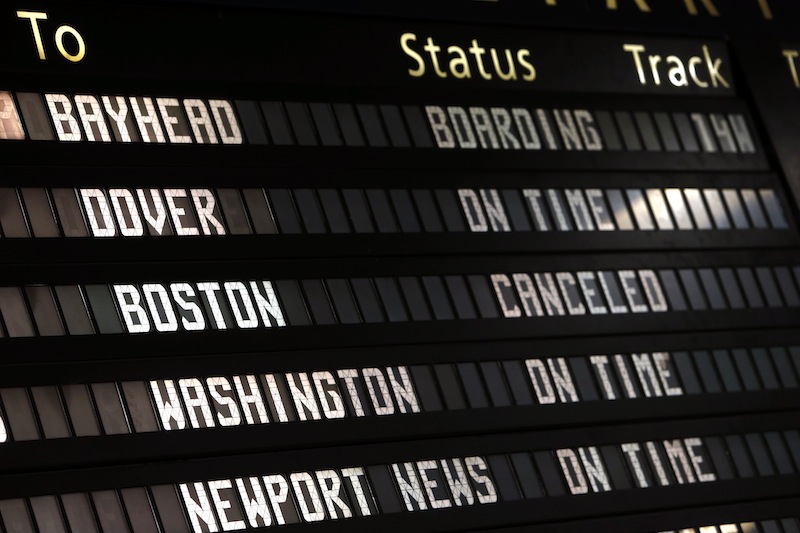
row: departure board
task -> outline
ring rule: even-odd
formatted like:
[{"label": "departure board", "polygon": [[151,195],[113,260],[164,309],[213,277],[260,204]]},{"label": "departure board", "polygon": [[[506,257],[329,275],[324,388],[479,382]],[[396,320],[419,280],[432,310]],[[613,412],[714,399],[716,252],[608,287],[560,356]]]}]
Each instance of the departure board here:
[{"label": "departure board", "polygon": [[800,168],[795,147],[800,116],[800,36],[792,28],[800,7],[787,0],[523,0],[418,2],[214,1],[11,1],[0,6],[0,265],[0,533],[192,533],[286,528],[290,531],[596,531],[738,533],[800,533]]}]

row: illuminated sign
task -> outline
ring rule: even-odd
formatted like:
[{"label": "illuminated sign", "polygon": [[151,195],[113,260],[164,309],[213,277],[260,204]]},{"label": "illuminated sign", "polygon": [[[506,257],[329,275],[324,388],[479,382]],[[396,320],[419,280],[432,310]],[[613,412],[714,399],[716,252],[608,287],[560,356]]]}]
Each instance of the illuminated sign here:
[{"label": "illuminated sign", "polygon": [[567,357],[555,356],[470,363],[346,368],[303,372],[259,373],[175,378],[52,386],[34,386],[28,391],[22,388],[0,388],[0,442],[24,442],[33,440],[69,438],[65,413],[48,409],[56,397],[71,398],[66,407],[77,437],[214,428],[219,429],[312,421],[327,421],[357,418],[442,413],[495,408],[543,406],[548,409],[576,403],[609,402],[617,409],[619,402],[720,395],[733,395],[745,392],[796,391],[800,385],[800,347],[743,348],[684,351],[600,354]]},{"label": "illuminated sign", "polygon": [[[418,106],[376,105],[327,104],[292,102],[285,104],[289,121],[280,102],[260,102],[264,118],[259,117],[256,102],[237,100],[236,105],[247,121],[241,128],[231,101],[164,98],[80,95],[17,93],[21,114],[15,109],[9,93],[1,93],[9,121],[23,117],[30,140],[191,144],[267,144],[267,130],[275,145],[327,146],[429,148],[434,141],[437,148],[543,151],[642,151],[642,141],[648,151],[755,154],[758,150],[744,113],[732,113],[615,111],[613,118],[608,111],[514,107],[450,106],[434,105]],[[367,137],[366,141],[354,122],[357,113],[363,123]],[[10,127],[4,138],[20,139],[19,131]],[[313,132],[312,117],[321,138]]]},{"label": "illuminated sign", "polygon": [[[49,93],[42,95],[21,92],[18,96],[20,108],[28,129],[28,138],[42,140],[105,142],[132,142],[184,144],[242,144],[243,140],[239,125],[230,102],[226,100],[188,98],[181,100],[174,98],[129,97],[105,95],[98,96],[82,94],[71,97],[65,94]],[[19,117],[8,92],[4,92],[2,98],[10,118]],[[17,138],[11,136],[1,138]]]},{"label": "illuminated sign", "polygon": [[[204,384],[196,378],[174,380],[155,380],[150,382],[150,387],[163,429],[168,430],[239,425],[244,423],[259,424],[269,423],[268,407],[277,422],[342,419],[348,416],[364,417],[368,413],[380,416],[420,412],[420,406],[407,367],[401,366],[386,368],[340,369],[335,374],[328,371],[289,373],[279,376],[273,374],[238,376],[233,376],[233,383],[226,377],[207,378]],[[187,412],[186,416],[178,398],[179,391]],[[261,392],[261,386],[267,391],[266,402]],[[242,405],[243,417],[237,403]]]},{"label": "illuminated sign", "polygon": [[[315,279],[266,281],[243,280],[75,285],[0,287],[0,315],[4,316],[7,336],[16,337],[127,333],[154,333],[268,329],[273,327],[391,322],[505,319],[660,314],[690,311],[792,308],[800,306],[798,287],[800,267],[778,266],[741,267],[584,270],[445,275]],[[25,299],[36,296],[38,305],[30,311]],[[64,314],[56,308],[56,302],[71,313]]]},{"label": "illuminated sign", "polygon": [[[473,77],[473,68],[476,75],[485,80],[490,80],[496,77],[503,81],[522,80],[530,83],[536,79],[536,70],[530,60],[531,50],[525,49],[514,51],[507,49],[499,51],[494,47],[487,49],[479,45],[477,40],[473,39],[468,47],[463,48],[454,44],[442,46],[438,45],[433,37],[427,37],[425,45],[416,49],[418,38],[416,34],[408,32],[400,36],[400,44],[404,53],[415,62],[417,66],[408,70],[409,76],[420,77],[425,75],[428,59],[434,74],[440,78],[451,76],[458,79],[469,79]],[[446,62],[441,60],[438,54],[444,50],[449,57]],[[491,57],[490,68],[486,67],[486,61]],[[447,65],[447,71],[440,66],[440,62]],[[422,55],[423,51],[429,58]]]},{"label": "illuminated sign", "polygon": [[[654,54],[643,45],[639,44],[624,44],[623,50],[632,55],[639,81],[643,85],[650,83],[661,86],[663,74],[664,83],[668,82],[677,87],[688,87],[691,83],[704,89],[710,86],[730,88],[730,84],[720,73],[722,58],[712,57],[707,46],[703,45],[701,54],[693,56],[685,61],[675,55],[668,55],[664,58],[658,54]],[[701,75],[697,72],[698,65],[705,70],[705,74]],[[649,67],[649,77],[645,72]],[[659,67],[663,60],[663,66]]]},{"label": "illuminated sign", "polygon": [[[554,527],[646,532],[709,523],[719,531],[746,529],[744,520],[787,515],[785,503],[798,495],[800,452],[796,399],[800,384],[800,243],[789,176],[778,165],[776,142],[753,91],[764,79],[744,68],[750,52],[726,24],[781,29],[795,10],[782,0],[612,1],[465,2],[455,23],[438,7],[423,17],[386,4],[384,19],[363,12],[358,20],[322,10],[164,4],[157,15],[122,1],[102,8],[73,2],[11,7],[0,19],[0,47],[8,51],[0,67],[0,154],[5,179],[0,191],[0,239],[6,249],[0,286],[0,342],[6,347],[0,385],[0,530],[171,533],[232,531],[311,523],[414,530]],[[796,48],[789,38],[770,48],[789,94],[798,85]],[[660,29],[651,33],[635,22],[652,20]]]},{"label": "illuminated sign", "polygon": [[[247,283],[237,281],[207,282],[195,284],[180,282],[167,285],[154,283],[137,286],[130,284],[115,284],[112,288],[128,333],[146,333],[151,331],[170,332],[179,330],[194,331],[209,329],[227,329],[233,327],[248,329],[261,327],[286,326],[284,316],[271,281],[251,281]],[[222,310],[225,304],[232,314],[225,315]],[[201,309],[201,301],[204,308],[211,312],[204,313]],[[221,296],[225,298],[224,303],[220,303]]]},{"label": "illuminated sign", "polygon": [[[124,504],[131,507],[141,493],[151,512],[147,522],[155,526],[155,516],[179,529],[202,533],[357,518],[383,514],[443,511],[458,513],[458,508],[567,497],[590,498],[592,494],[619,491],[627,493],[659,487],[718,483],[731,480],[774,479],[794,474],[800,466],[796,452],[800,431],[788,431],[658,439],[564,448],[522,450],[489,454],[448,456],[430,455],[423,459],[405,460],[359,466],[339,466],[278,473],[240,473],[233,476],[122,490]],[[31,524],[23,499],[0,501],[4,519]],[[123,512],[119,504],[114,505],[98,491],[90,496],[108,520]],[[59,496],[79,509],[88,502],[80,493]],[[88,523],[77,512],[68,519],[73,526]]]},{"label": "illuminated sign", "polygon": [[[78,30],[71,26],[67,25],[61,25],[56,30],[54,34],[54,38],[58,50],[64,59],[76,63],[81,61],[85,57],[86,51],[86,45],[83,37]],[[29,20],[34,43],[39,59],[45,62],[46,54],[42,37],[42,21],[48,20],[48,16],[46,12],[24,11],[16,11],[17,18]],[[75,43],[76,47],[75,53],[70,53],[65,45],[65,35],[69,35]]]},{"label": "illuminated sign", "polygon": [[[603,114],[601,119],[586,109],[558,109],[552,110],[519,108],[485,107],[433,106],[429,105],[424,107],[438,148],[539,150],[596,151],[608,150],[608,144],[604,145],[599,120],[604,120],[606,136],[614,138],[607,115]],[[703,152],[718,152],[718,145],[724,153],[756,153],[756,148],[743,115],[731,114],[727,117],[722,114],[692,113],[688,115],[695,128]],[[682,131],[691,130],[686,114],[674,114],[672,120],[663,117],[656,123],[663,129],[662,136],[673,141],[679,137],[675,128],[680,128],[682,139],[688,138]],[[642,120],[652,130],[655,118],[645,114]],[[697,144],[690,148],[684,139],[684,147],[677,150],[698,151]]]},{"label": "illuminated sign", "polygon": [[36,237],[123,237],[204,236],[260,234],[342,234],[401,233],[405,234],[555,232],[635,232],[710,231],[789,230],[789,224],[780,191],[770,187],[599,188],[524,188],[392,189],[168,188],[113,188],[47,189],[26,187],[18,189],[0,189],[0,198],[4,203],[0,224],[5,238]]},{"label": "illuminated sign", "polygon": [[[218,531],[218,525],[236,523],[230,529],[245,529],[267,525],[266,509],[273,508],[278,523],[285,517],[276,504],[284,504],[293,495],[300,513],[294,515],[295,522],[308,522],[367,516],[376,511],[363,500],[377,494],[379,512],[414,512],[490,504],[522,498],[587,494],[685,484],[712,483],[733,477],[729,466],[720,463],[726,447],[737,454],[744,441],[738,434],[723,437],[701,438],[696,437],[625,443],[602,447],[590,446],[491,456],[474,456],[431,459],[347,469],[344,477],[355,473],[364,484],[356,492],[344,490],[345,482],[341,473],[329,470],[320,478],[312,472],[288,475],[272,475],[246,478],[251,484],[248,491],[244,478],[216,480],[204,483],[184,484],[178,486],[194,532]],[[399,508],[380,498],[388,495],[375,484],[390,481],[401,503]],[[786,448],[779,433],[770,433],[767,438],[775,453],[784,456]],[[764,435],[753,434],[746,440],[753,449],[765,448]],[[509,480],[509,464],[513,465],[524,492]],[[540,475],[544,478],[545,494],[532,488]],[[775,470],[758,472],[758,476],[779,475]],[[354,494],[358,497],[347,506],[345,494]],[[633,474],[632,480],[623,470],[621,460]],[[260,521],[256,520],[256,508],[263,509]],[[216,488],[225,488],[224,497],[219,497]],[[245,519],[242,508],[250,519],[233,521],[232,517]],[[795,439],[798,431],[786,432]],[[312,481],[317,476],[320,489]],[[288,488],[294,478],[293,491]]]}]

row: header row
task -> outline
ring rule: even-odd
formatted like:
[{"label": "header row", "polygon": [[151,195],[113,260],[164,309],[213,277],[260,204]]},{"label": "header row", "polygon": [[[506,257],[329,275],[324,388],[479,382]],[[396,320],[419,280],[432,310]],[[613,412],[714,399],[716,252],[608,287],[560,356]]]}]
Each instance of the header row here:
[{"label": "header row", "polygon": [[[396,88],[488,89],[609,93],[724,95],[734,93],[732,65],[722,41],[699,39],[667,39],[627,35],[614,36],[461,26],[384,20],[356,21],[336,16],[306,15],[227,9],[224,15],[190,8],[161,8],[161,16],[153,17],[148,11],[115,3],[98,10],[94,5],[61,2],[50,7],[21,5],[0,12],[0,46],[15,52],[4,57],[2,69],[19,72],[38,71],[49,76],[59,73],[124,77],[130,72],[148,73],[168,79],[223,80],[227,83],[266,83],[272,85],[322,85],[335,87]],[[126,25],[109,28],[108,19],[128,21]],[[216,36],[205,41],[193,38],[198,32]],[[317,46],[310,46],[306,36],[314,34]]]}]

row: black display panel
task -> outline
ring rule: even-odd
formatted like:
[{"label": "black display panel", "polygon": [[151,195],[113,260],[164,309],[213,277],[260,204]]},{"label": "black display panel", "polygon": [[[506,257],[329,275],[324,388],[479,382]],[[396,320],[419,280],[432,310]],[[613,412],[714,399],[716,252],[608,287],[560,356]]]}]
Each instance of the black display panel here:
[{"label": "black display panel", "polygon": [[293,530],[548,531],[798,532],[800,304],[796,171],[791,148],[800,46],[789,24],[799,8],[779,0],[447,2],[431,6],[255,2],[14,3],[0,8],[0,43],[8,52],[0,67],[0,245],[4,247],[0,285],[0,532],[206,532],[289,527]]}]

